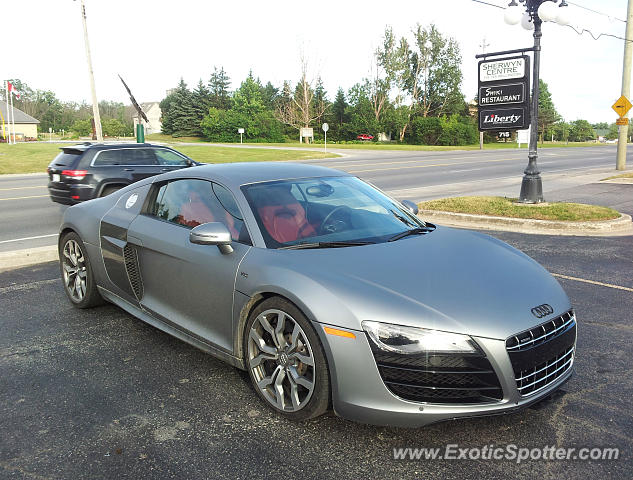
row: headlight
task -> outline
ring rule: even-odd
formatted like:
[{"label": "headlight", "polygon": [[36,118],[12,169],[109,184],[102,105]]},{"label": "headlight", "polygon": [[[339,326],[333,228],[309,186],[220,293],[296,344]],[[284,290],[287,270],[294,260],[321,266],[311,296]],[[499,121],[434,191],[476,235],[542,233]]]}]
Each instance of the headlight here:
[{"label": "headlight", "polygon": [[401,354],[438,353],[475,353],[479,351],[472,339],[466,335],[450,333],[427,329],[388,324],[372,321],[363,321],[362,326],[376,346],[382,350]]}]

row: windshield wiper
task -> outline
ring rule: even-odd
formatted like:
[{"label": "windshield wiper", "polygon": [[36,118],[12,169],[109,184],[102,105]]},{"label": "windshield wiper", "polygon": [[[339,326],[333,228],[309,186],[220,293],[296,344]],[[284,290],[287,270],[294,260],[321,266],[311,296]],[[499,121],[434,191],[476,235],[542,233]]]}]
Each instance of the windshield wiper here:
[{"label": "windshield wiper", "polygon": [[388,239],[388,243],[389,242],[395,241],[406,237],[412,235],[421,234],[425,234],[433,231],[435,229],[428,227],[416,227],[397,234]]},{"label": "windshield wiper", "polygon": [[287,246],[281,247],[278,249],[306,249],[329,248],[336,248],[365,245],[372,244],[375,242],[363,241],[332,241],[330,242],[307,242],[295,244]]}]

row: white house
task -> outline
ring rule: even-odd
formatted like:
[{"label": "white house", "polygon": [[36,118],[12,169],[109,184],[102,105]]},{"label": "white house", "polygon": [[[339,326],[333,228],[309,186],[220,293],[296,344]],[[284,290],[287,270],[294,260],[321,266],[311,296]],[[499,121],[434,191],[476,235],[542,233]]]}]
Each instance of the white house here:
[{"label": "white house", "polygon": [[[157,133],[161,133],[162,129],[161,116],[161,110],[158,102],[148,102],[144,103],[139,104],[146,115],[149,121],[149,125],[145,125],[145,133],[148,134]],[[139,122],[138,113],[135,113],[132,117],[134,124],[135,132],[136,130],[136,126]]]}]

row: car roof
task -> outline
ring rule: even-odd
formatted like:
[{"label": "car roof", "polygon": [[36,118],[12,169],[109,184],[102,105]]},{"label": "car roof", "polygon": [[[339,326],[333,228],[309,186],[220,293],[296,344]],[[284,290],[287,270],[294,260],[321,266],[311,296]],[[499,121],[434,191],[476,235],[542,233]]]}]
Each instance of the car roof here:
[{"label": "car roof", "polygon": [[61,150],[67,151],[76,151],[83,152],[89,149],[94,150],[121,149],[119,148],[145,148],[149,147],[156,148],[171,148],[171,147],[164,145],[145,143],[118,142],[98,143],[85,142],[79,144],[60,147]]},{"label": "car roof", "polygon": [[205,165],[179,170],[170,176],[177,177],[191,177],[192,175],[222,182],[228,187],[239,188],[241,185],[279,180],[339,176],[349,176],[348,173],[333,169],[316,165],[279,161],[281,162],[242,162]]}]

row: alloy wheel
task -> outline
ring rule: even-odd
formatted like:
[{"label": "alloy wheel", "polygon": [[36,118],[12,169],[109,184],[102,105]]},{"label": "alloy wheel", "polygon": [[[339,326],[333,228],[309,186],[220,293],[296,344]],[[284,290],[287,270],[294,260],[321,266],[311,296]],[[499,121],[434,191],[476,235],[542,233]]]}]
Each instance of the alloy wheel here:
[{"label": "alloy wheel", "polygon": [[81,302],[85,297],[87,290],[87,270],[85,257],[77,241],[70,239],[65,244],[62,253],[62,267],[64,283],[66,290],[73,301],[77,303]]},{"label": "alloy wheel", "polygon": [[313,394],[315,383],[315,362],[312,349],[306,334],[300,325],[288,314],[280,310],[270,309],[259,314],[253,322],[248,335],[248,364],[256,384],[263,396],[272,405],[283,412],[295,412],[301,410],[309,401]]}]

